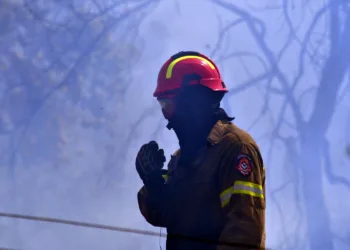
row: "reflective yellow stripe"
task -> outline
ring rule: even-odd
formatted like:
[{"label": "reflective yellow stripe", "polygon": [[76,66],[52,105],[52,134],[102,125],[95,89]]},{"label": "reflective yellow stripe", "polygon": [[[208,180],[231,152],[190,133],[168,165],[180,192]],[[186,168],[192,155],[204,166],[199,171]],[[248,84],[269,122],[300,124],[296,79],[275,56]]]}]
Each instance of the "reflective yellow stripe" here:
[{"label": "reflective yellow stripe", "polygon": [[172,73],[173,69],[176,64],[177,63],[183,60],[188,59],[194,59],[192,58],[200,59],[204,61],[213,69],[215,69],[215,66],[208,60],[202,57],[198,56],[184,56],[179,58],[178,58],[172,62],[170,64],[167,69],[166,76],[167,79],[170,79],[172,77]]},{"label": "reflective yellow stripe", "polygon": [[253,196],[253,197],[264,198],[263,191],[263,189],[261,185],[249,182],[241,181],[235,181],[233,186],[232,186],[225,190],[220,194],[221,204],[222,207],[226,206],[229,202],[233,194],[243,194]]},{"label": "reflective yellow stripe", "polygon": [[162,175],[162,176],[166,183],[168,180],[168,176],[169,175],[166,174]]}]

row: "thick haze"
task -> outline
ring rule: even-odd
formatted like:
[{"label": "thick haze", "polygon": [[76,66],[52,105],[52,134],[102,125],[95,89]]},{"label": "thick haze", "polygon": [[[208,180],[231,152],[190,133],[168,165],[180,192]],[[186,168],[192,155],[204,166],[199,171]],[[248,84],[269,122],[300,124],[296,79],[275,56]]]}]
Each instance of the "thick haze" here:
[{"label": "thick haze", "polygon": [[[159,68],[173,54],[183,50],[195,50],[211,56],[219,65],[226,84],[231,90],[223,102],[224,107],[234,118],[237,125],[249,131],[258,142],[264,157],[267,173],[267,247],[275,249],[302,250],[350,250],[350,6],[347,1],[267,0],[254,1],[230,0],[153,0],[45,0],[0,0],[0,212],[15,213],[83,221],[159,232],[160,229],[147,224],[138,209],[136,194],[142,184],[135,170],[134,159],[139,147],[150,140],[157,140],[164,149],[168,160],[179,145],[172,131],[167,130],[158,105],[152,96]],[[0,218],[0,247],[29,250],[94,249],[126,249],[149,250],[165,248],[163,238],[119,232],[5,218]]]}]

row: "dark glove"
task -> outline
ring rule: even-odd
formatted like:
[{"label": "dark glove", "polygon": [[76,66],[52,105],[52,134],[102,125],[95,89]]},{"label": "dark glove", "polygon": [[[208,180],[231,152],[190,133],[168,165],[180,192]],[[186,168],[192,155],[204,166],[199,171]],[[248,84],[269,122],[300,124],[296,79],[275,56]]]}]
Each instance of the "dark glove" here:
[{"label": "dark glove", "polygon": [[165,181],[162,175],[166,173],[166,170],[162,169],[166,160],[163,149],[159,149],[158,144],[154,141],[152,141],[147,144],[144,144],[140,149],[137,155],[136,160],[136,169],[140,177],[143,181],[146,187],[158,189],[162,185],[163,185]]}]

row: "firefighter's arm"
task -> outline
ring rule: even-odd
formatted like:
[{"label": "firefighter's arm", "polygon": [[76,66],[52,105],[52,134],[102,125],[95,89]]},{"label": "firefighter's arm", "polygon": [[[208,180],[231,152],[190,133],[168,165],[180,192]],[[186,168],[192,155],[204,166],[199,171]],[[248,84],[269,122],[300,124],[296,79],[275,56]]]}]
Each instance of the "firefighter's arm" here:
[{"label": "firefighter's arm", "polygon": [[251,145],[246,145],[240,142],[232,135],[229,146],[228,154],[220,167],[219,174],[219,182],[221,206],[226,218],[226,223],[219,239],[219,244],[217,250],[260,249],[264,249],[265,241],[265,172],[259,150],[255,147]]},{"label": "firefighter's arm", "polygon": [[[144,186],[139,190],[137,197],[140,211],[146,220],[148,222],[154,226],[159,227],[165,227],[165,223],[163,213],[164,215],[165,193],[164,195],[165,190],[163,189],[151,190]],[[163,178],[166,178],[166,175],[164,175]]]}]

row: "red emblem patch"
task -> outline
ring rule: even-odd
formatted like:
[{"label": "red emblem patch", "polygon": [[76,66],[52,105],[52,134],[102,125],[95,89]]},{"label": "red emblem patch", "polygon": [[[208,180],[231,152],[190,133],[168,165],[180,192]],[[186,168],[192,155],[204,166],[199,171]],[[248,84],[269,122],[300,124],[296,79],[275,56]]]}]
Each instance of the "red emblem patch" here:
[{"label": "red emblem patch", "polygon": [[244,154],[240,155],[239,155],[237,159],[238,162],[236,167],[244,176],[248,176],[252,171],[252,162],[250,158],[246,155],[242,155]]}]

